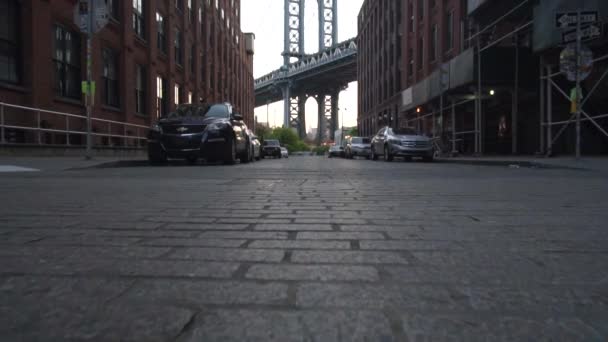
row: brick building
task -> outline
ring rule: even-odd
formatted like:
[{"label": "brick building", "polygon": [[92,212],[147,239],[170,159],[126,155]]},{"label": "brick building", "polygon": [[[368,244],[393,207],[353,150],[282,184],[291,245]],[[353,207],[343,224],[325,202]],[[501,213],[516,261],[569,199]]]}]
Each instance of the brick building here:
[{"label": "brick building", "polygon": [[358,17],[359,39],[358,71],[359,91],[359,130],[366,135],[372,135],[384,125],[398,125],[399,118],[403,116],[402,91],[420,82],[437,70],[440,64],[462,52],[462,20],[466,16],[463,0],[413,0],[381,1],[365,0]]},{"label": "brick building", "polygon": [[[248,125],[253,125],[254,96],[253,89],[253,35],[242,33],[240,27],[240,0],[97,0],[107,2],[111,17],[106,27],[92,39],[93,55],[92,72],[96,87],[93,117],[149,126],[159,115],[174,109],[176,103],[196,103],[200,101],[229,101],[243,114]],[[79,86],[86,75],[86,40],[74,23],[74,0],[2,0],[0,6],[0,102],[76,114],[85,114],[85,102]],[[35,125],[32,113],[6,109],[6,124]],[[28,132],[7,132],[9,142],[29,142]],[[50,117],[42,121],[46,128],[60,130],[65,128],[63,121]],[[66,139],[64,134],[45,134],[45,143],[64,144]],[[82,144],[81,135],[70,136],[71,143]],[[102,132],[107,128],[94,122],[93,131]],[[70,129],[78,129],[82,122],[70,123]],[[95,143],[104,145],[113,143],[106,139]]]}]

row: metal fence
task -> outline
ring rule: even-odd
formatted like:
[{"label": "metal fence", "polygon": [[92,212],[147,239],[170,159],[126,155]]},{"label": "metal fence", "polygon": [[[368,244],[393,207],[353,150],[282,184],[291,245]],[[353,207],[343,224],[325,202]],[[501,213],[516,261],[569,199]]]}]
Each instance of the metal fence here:
[{"label": "metal fence", "polygon": [[[87,133],[86,124],[86,116],[22,106],[0,102],[0,144],[46,146],[85,146]],[[147,126],[96,118],[91,118],[91,123],[93,127],[91,134],[94,147],[141,148],[145,146],[146,138],[149,127]]]}]

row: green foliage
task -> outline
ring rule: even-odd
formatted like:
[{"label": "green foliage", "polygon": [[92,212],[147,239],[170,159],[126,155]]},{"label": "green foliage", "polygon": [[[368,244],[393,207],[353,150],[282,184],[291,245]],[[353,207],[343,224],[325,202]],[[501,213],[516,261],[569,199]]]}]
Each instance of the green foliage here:
[{"label": "green foliage", "polygon": [[325,155],[329,150],[329,146],[318,146],[313,149],[313,153],[316,155]]},{"label": "green foliage", "polygon": [[255,131],[256,136],[260,139],[263,140],[269,138],[269,137],[272,133],[272,130],[268,127],[261,125],[257,125]]},{"label": "green foliage", "polygon": [[280,144],[286,147],[290,153],[302,151],[310,151],[310,147],[306,143],[300,139],[296,133],[290,128],[286,128],[279,127],[275,128],[265,136],[265,139],[274,139],[279,140]]},{"label": "green foliage", "polygon": [[354,137],[355,136],[359,136],[358,130],[355,126],[355,128],[353,128],[346,132],[346,135],[349,135]]}]

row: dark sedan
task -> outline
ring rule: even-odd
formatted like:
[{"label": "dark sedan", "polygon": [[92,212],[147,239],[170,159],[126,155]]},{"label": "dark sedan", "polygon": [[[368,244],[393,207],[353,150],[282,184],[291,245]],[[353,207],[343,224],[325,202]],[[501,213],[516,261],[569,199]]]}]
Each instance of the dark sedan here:
[{"label": "dark sedan", "polygon": [[279,141],[277,140],[265,140],[263,141],[262,150],[262,155],[263,157],[267,157],[267,156],[280,158],[282,157],[281,150],[281,146]]},{"label": "dark sedan", "polygon": [[200,158],[210,161],[222,161],[227,164],[233,164],[238,158],[244,163],[249,161],[251,152],[249,139],[246,133],[246,127],[240,114],[233,112],[232,106],[228,103],[221,103],[210,105],[201,105],[189,104],[179,105],[175,112],[160,118],[158,122],[151,127],[148,136],[148,158],[151,163],[161,163],[169,159],[186,159],[193,164]]}]

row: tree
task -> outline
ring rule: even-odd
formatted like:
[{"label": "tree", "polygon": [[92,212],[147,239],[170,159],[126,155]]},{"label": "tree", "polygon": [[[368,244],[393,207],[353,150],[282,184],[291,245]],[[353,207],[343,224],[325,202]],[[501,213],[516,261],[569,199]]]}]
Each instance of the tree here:
[{"label": "tree", "polygon": [[261,125],[257,125],[255,131],[256,136],[263,140],[269,137],[272,133],[271,129],[269,127]]},{"label": "tree", "polygon": [[355,126],[354,128],[352,128],[348,131],[347,131],[346,135],[354,136],[358,136],[359,135],[358,130]]},{"label": "tree", "polygon": [[266,138],[271,139],[276,139],[291,152],[302,151],[309,151],[310,149],[308,145],[302,141],[294,131],[290,128],[285,128],[279,127],[273,129],[271,134]]}]

